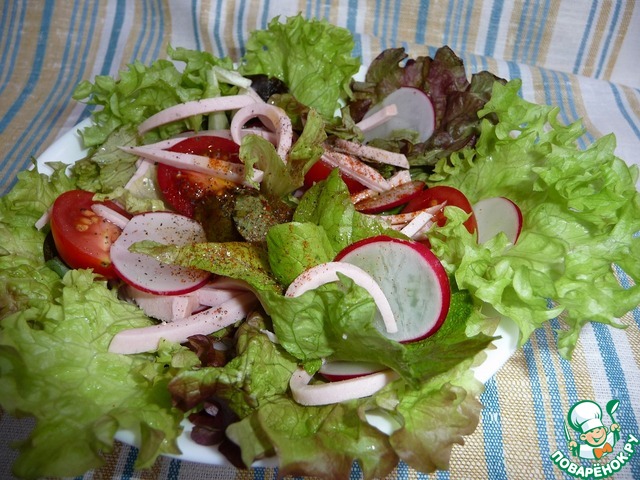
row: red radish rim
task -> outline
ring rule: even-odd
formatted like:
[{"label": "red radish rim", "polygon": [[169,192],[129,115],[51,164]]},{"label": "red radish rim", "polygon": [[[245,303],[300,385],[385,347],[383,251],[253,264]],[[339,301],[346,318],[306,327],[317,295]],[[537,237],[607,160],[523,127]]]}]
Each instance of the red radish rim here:
[{"label": "red radish rim", "polygon": [[[136,215],[132,218],[111,248],[111,258],[113,266],[119,278],[141,291],[158,295],[177,295],[186,294],[198,289],[207,284],[211,276],[209,272],[193,268],[174,265],[165,265],[151,257],[147,255],[129,252],[129,248],[132,244],[142,240],[155,239],[150,235],[143,236],[137,235],[140,227],[136,221],[146,217],[164,215],[201,228],[200,224],[185,216],[170,211],[159,211],[157,212],[148,212]],[[176,276],[186,272],[191,279],[187,278],[185,286],[176,285],[171,288],[160,289],[151,287],[137,277],[132,279],[134,272],[139,272],[142,267],[141,262],[145,264],[149,269],[157,265],[162,270],[166,270],[169,275]],[[205,240],[204,231],[200,239]],[[134,268],[130,265],[135,261]],[[147,272],[143,272],[144,275],[148,277]],[[129,227],[132,231],[126,231]]]},{"label": "red radish rim", "polygon": [[[435,254],[426,246],[420,242],[390,237],[385,235],[381,235],[361,240],[350,245],[337,254],[335,261],[348,261],[348,255],[355,252],[363,246],[369,246],[379,243],[396,243],[412,249],[425,262],[425,266],[429,268],[437,285],[441,290],[440,295],[441,305],[435,320],[428,330],[419,335],[400,339],[398,343],[411,343],[422,340],[434,334],[441,327],[445,320],[450,307],[450,285],[448,275],[442,264]],[[396,315],[396,319],[400,331],[402,323],[402,319],[400,315]],[[388,295],[388,298],[393,296]]]}]

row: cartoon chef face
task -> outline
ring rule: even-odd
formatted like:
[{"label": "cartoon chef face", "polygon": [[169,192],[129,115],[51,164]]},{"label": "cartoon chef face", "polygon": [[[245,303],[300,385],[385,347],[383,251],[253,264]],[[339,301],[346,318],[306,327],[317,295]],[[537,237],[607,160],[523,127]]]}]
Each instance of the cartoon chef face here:
[{"label": "cartoon chef face", "polygon": [[575,404],[568,413],[567,418],[569,425],[576,431],[581,433],[580,438],[583,441],[592,446],[598,446],[604,443],[607,437],[607,431],[602,422],[602,411],[599,405],[593,401],[585,400]]},{"label": "cartoon chef face", "polygon": [[595,447],[604,444],[607,438],[607,431],[606,427],[597,427],[592,429],[587,432],[580,435],[580,439],[590,445]]}]

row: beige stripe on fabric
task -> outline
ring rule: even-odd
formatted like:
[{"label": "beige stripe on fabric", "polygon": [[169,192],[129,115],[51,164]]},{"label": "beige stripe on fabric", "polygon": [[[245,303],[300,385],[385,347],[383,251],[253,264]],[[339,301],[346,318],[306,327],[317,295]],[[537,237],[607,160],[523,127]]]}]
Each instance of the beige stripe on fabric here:
[{"label": "beige stripe on fabric", "polygon": [[621,15],[622,20],[619,24],[614,36],[613,48],[608,52],[606,64],[602,78],[611,81],[612,73],[617,63],[624,43],[625,37],[629,31],[629,28],[635,3],[636,2],[626,2],[624,11]]},{"label": "beige stripe on fabric", "polygon": [[606,31],[611,13],[612,2],[603,2],[599,11],[597,20],[595,23],[596,26],[594,34],[588,46],[588,53],[584,56],[585,60],[585,64],[581,69],[580,73],[587,76],[593,76],[595,72],[597,61]]},{"label": "beige stripe on fabric", "polygon": [[519,349],[510,360],[496,376],[496,380],[500,402],[500,413],[502,425],[502,441],[503,445],[507,478],[539,478],[542,467],[542,460],[538,444],[538,432],[534,414],[535,409],[526,359],[523,350]]},{"label": "beige stripe on fabric", "polygon": [[555,28],[558,23],[558,14],[560,10],[561,0],[553,0],[548,10],[547,16],[544,20],[544,26],[539,26],[536,21],[536,28],[544,30],[543,31],[540,44],[537,51],[531,53],[536,57],[534,62],[527,62],[540,66],[546,66],[548,55],[550,50],[553,50],[558,47],[551,44]]}]

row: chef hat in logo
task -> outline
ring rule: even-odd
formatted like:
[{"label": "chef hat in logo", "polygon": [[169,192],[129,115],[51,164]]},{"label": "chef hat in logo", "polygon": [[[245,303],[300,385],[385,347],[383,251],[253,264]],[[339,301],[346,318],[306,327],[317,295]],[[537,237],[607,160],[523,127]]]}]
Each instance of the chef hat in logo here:
[{"label": "chef hat in logo", "polygon": [[568,420],[571,427],[575,430],[584,434],[593,429],[604,426],[602,422],[602,411],[599,405],[593,401],[585,400],[575,404],[570,410],[568,414]]}]

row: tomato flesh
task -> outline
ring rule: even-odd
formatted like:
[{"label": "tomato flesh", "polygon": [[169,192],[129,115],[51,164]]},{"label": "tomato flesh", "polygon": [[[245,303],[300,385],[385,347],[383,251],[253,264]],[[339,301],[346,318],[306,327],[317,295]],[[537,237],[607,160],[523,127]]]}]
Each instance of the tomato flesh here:
[{"label": "tomato flesh", "polygon": [[[334,168],[321,159],[316,162],[313,165],[306,174],[304,180],[304,187],[307,189],[314,185],[314,184],[326,179]],[[353,194],[364,190],[366,187],[353,178],[341,172],[340,175],[349,190],[350,194]]]},{"label": "tomato flesh", "polygon": [[76,269],[92,269],[96,273],[108,279],[116,278],[117,274],[112,266],[109,252],[112,244],[120,235],[121,229],[112,223],[95,214],[91,208],[92,204],[101,203],[122,214],[127,214],[113,202],[94,202],[93,193],[82,190],[72,190],[62,194],[55,200],[51,213],[50,226],[56,248],[61,259],[70,267]]},{"label": "tomato flesh", "polygon": [[[466,196],[459,190],[453,187],[440,185],[425,189],[418,195],[408,202],[404,208],[402,213],[408,213],[432,207],[446,202],[446,206],[454,206],[461,209],[470,215],[464,224],[467,229],[470,233],[474,233],[477,228],[476,220],[470,203]],[[434,220],[439,226],[443,226],[447,220],[442,210],[434,216]]]},{"label": "tomato flesh", "polygon": [[[177,168],[159,164],[157,170],[158,185],[164,198],[171,207],[179,213],[192,218],[194,214],[194,206],[198,199],[209,194],[217,194],[235,186],[233,182],[201,173]],[[233,163],[241,163],[239,156],[239,145],[226,138],[209,135],[190,137],[172,146],[167,150],[179,153],[186,153],[204,156]]]}]

